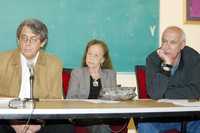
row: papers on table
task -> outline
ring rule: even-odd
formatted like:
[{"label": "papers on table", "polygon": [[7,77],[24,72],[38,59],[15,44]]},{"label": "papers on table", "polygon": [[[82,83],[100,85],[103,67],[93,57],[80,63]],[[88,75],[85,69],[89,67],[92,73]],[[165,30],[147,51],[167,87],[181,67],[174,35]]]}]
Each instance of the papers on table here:
[{"label": "papers on table", "polygon": [[0,107],[6,107],[7,108],[10,100],[14,99],[12,98],[0,98]]},{"label": "papers on table", "polygon": [[161,99],[157,101],[159,102],[163,102],[172,103],[176,105],[185,106],[189,106],[193,107],[196,106],[200,106],[200,100],[193,99],[187,100],[189,99]]},{"label": "papers on table", "polygon": [[104,100],[100,99],[68,99],[66,100],[77,101],[82,101],[94,103],[119,103],[120,101]]}]

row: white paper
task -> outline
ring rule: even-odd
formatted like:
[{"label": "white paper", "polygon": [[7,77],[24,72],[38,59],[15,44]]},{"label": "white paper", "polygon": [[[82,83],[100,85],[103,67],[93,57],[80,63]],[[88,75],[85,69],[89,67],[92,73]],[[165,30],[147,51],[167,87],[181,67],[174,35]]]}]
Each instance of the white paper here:
[{"label": "white paper", "polygon": [[81,101],[95,103],[119,103],[120,101],[104,100],[100,99],[68,99],[66,100],[75,101]]},{"label": "white paper", "polygon": [[181,99],[161,99],[157,101],[160,102],[172,103],[176,105],[185,106],[191,106],[192,107],[196,106],[200,106],[200,101],[199,100],[195,100]]}]

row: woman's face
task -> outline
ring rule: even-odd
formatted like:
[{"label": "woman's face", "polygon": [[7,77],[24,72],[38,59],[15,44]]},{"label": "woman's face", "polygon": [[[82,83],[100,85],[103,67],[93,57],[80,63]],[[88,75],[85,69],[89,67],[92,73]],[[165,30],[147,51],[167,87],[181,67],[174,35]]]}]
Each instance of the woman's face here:
[{"label": "woman's face", "polygon": [[102,47],[100,46],[102,45],[96,44],[91,46],[88,48],[88,49],[86,57],[86,63],[89,68],[100,68],[100,64],[104,62],[104,58],[103,55],[104,57],[104,52]]}]

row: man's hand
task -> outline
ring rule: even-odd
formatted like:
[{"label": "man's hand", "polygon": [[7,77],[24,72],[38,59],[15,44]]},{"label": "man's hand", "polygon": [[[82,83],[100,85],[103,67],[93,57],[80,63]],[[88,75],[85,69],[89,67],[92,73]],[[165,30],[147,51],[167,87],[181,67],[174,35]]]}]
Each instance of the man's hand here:
[{"label": "man's hand", "polygon": [[35,133],[40,130],[41,126],[42,125],[32,125],[18,124],[12,124],[11,126],[15,131],[17,133],[24,133],[26,130],[26,133]]},{"label": "man's hand", "polygon": [[162,59],[160,60],[163,60],[163,63],[168,64],[173,64],[174,60],[171,58],[170,57],[163,49],[159,48],[157,51],[158,56]]}]

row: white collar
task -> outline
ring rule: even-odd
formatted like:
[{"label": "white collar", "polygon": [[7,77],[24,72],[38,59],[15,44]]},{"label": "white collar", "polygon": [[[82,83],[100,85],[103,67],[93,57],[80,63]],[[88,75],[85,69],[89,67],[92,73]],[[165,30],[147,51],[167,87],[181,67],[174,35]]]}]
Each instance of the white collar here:
[{"label": "white collar", "polygon": [[30,70],[28,68],[28,64],[32,63],[30,64],[35,65],[37,61],[38,55],[39,57],[39,51],[34,58],[30,60],[26,59],[24,55],[22,54],[20,54],[21,62],[22,70],[21,85],[19,95],[20,98],[30,98],[30,90],[31,92],[30,87],[30,72],[29,72]]},{"label": "white collar", "polygon": [[34,57],[30,60],[27,59],[22,53],[20,54],[22,62],[26,63],[24,64],[28,64],[28,62],[31,62],[34,66],[36,63],[39,55],[39,51],[38,51],[35,57]]}]

